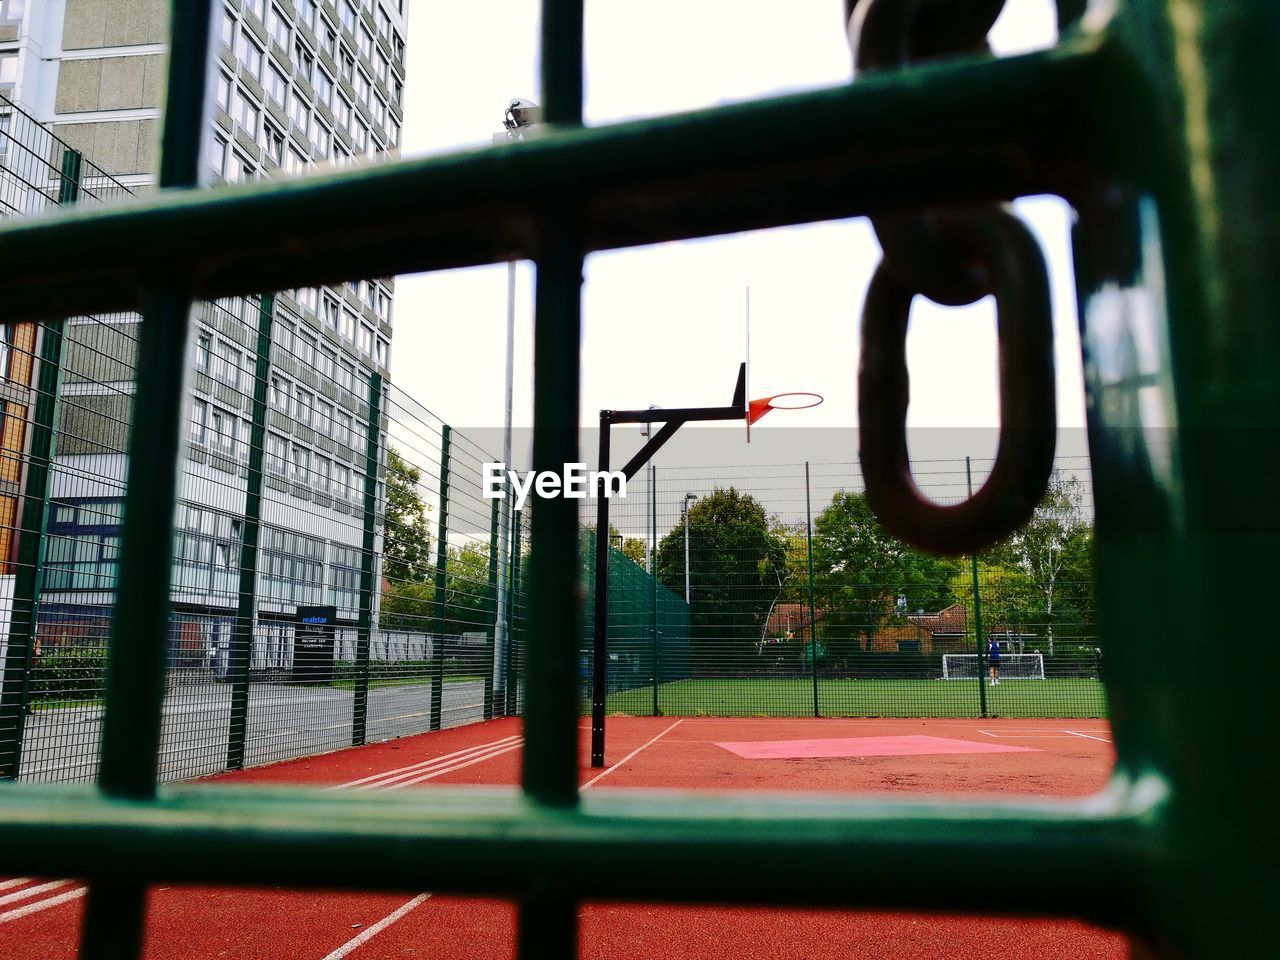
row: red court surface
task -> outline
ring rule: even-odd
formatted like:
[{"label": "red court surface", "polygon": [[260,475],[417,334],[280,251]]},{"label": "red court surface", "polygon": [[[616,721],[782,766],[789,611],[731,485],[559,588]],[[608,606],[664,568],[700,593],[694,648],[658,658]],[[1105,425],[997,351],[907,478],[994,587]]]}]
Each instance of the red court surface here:
[{"label": "red court surface", "polygon": [[[1110,730],[1103,721],[727,719],[611,718],[605,772],[582,767],[583,789],[672,788],[1057,797],[1086,795],[1102,787],[1114,762]],[[892,913],[588,904],[581,911],[583,958],[723,959],[810,958],[1113,960],[1129,956],[1124,936],[1071,921]],[[514,957],[514,908],[510,903],[408,892],[380,895],[158,886],[150,895],[146,956],[152,960],[307,960]],[[522,739],[519,720],[495,721],[221,775],[214,782],[306,783],[346,790],[428,788],[436,784],[512,785],[518,781]],[[75,957],[84,889],[80,883],[0,877],[0,957],[10,960],[60,960]],[[982,883],[981,856],[967,882]],[[761,884],[786,883],[786,877],[761,877]]]}]

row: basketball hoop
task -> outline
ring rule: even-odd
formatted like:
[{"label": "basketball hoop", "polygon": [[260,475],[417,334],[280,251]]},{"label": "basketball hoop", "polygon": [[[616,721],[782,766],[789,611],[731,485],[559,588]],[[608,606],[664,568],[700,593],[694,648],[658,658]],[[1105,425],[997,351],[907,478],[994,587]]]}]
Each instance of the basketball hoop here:
[{"label": "basketball hoop", "polygon": [[796,391],[777,394],[769,397],[751,400],[746,409],[747,440],[750,441],[750,426],[772,410],[800,410],[815,407],[823,402],[824,398],[817,393],[804,391]]}]

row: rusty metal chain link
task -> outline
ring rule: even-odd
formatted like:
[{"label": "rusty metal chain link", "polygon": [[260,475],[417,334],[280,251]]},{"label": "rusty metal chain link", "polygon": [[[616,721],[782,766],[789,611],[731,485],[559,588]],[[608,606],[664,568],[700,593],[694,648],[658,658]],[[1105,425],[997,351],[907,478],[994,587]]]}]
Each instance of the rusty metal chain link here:
[{"label": "rusty metal chain link", "polygon": [[[916,547],[951,554],[974,552],[1001,540],[1030,518],[1046,489],[1052,469],[1056,437],[1052,318],[1046,268],[1036,239],[1005,203],[895,213],[871,218],[884,253],[863,304],[859,379],[860,455],[868,502],[887,532]],[[940,505],[922,495],[910,472],[906,428],[910,391],[905,352],[910,304],[917,294],[946,306],[963,306],[993,294],[997,308],[1000,430],[996,460],[988,480],[975,495],[957,505]],[[850,43],[857,72],[899,69],[922,60],[987,51],[986,37],[1004,5],[1004,0],[846,0]]]}]

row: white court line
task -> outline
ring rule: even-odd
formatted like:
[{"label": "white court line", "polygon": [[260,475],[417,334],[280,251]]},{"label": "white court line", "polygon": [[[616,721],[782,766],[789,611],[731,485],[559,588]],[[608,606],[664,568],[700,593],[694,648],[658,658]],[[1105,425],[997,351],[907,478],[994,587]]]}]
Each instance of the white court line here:
[{"label": "white court line", "polygon": [[396,910],[349,941],[325,956],[322,960],[341,960],[388,927],[395,923],[429,898],[431,893],[423,893],[404,904]]},{"label": "white court line", "polygon": [[[383,789],[392,790],[423,782],[453,771],[467,767],[522,748],[524,742],[520,742],[471,759],[456,763],[446,767],[433,770],[427,773],[402,782],[383,787]],[[377,787],[382,785],[373,785]]]},{"label": "white court line", "polygon": [[433,766],[448,763],[460,758],[497,746],[507,744],[514,740],[521,739],[520,735],[514,735],[484,744],[475,745],[413,764],[387,770],[345,783],[332,786],[326,789],[352,788],[399,773],[417,771]]},{"label": "white court line", "polygon": [[1076,731],[1066,730],[1065,733],[1075,736],[1110,744],[1114,742],[1111,740],[1084,733],[1080,733]]},{"label": "white court line", "polygon": [[423,765],[353,788],[358,791],[383,788],[390,788],[420,782],[420,779],[428,779],[435,775],[493,757],[521,747],[523,742],[518,742],[473,752],[446,762]]},{"label": "white court line", "polygon": [[621,760],[606,769],[582,786],[580,792],[589,788],[660,739],[683,722],[683,718],[676,721],[650,740],[633,751]]},{"label": "white court line", "polygon": [[31,878],[13,878],[8,880],[0,881],[0,890],[22,885],[31,882]]},{"label": "white court line", "polygon": [[56,896],[29,904],[0,914],[0,924],[16,920],[22,917],[42,911],[76,899],[83,896],[87,891],[87,887],[79,887]]},{"label": "white court line", "polygon": [[17,892],[0,897],[0,906],[32,897],[45,892],[64,886],[71,881],[65,879],[52,881],[23,889]]},{"label": "white court line", "polygon": [[1058,731],[1051,733],[1003,734],[984,730],[978,732],[993,738],[1004,739],[1064,739],[1068,731]]}]

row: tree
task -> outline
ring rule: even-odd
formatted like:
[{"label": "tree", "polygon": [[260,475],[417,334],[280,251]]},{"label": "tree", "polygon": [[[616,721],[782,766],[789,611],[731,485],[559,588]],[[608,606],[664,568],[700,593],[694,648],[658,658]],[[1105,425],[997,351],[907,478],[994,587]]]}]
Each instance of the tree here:
[{"label": "tree", "polygon": [[1016,567],[1025,573],[1037,596],[1046,626],[1048,655],[1054,654],[1055,626],[1064,621],[1082,623],[1092,610],[1092,528],[1085,514],[1083,485],[1079,478],[1054,471],[1045,495],[1029,522],[1004,542],[991,550],[989,556],[997,562]]},{"label": "tree", "polygon": [[[690,505],[688,514],[691,602],[691,645],[695,672],[704,675],[735,672],[757,655],[757,643],[767,622],[768,613],[781,593],[787,577],[787,544],[773,532],[761,503],[731,487],[717,490]],[[684,597],[685,566],[685,526],[680,522],[659,542],[657,570],[659,580],[680,596]]]},{"label": "tree", "polygon": [[[1005,630],[1021,635],[1029,632],[1031,626],[1039,621],[1040,609],[1036,587],[1021,568],[987,561],[979,564],[979,588],[984,632],[989,635],[996,630]],[[958,571],[952,578],[950,586],[956,600],[965,605],[970,614],[966,621],[970,650],[974,649],[973,644],[977,630],[973,592],[973,580],[971,570]],[[984,650],[987,637],[982,637]]]},{"label": "tree", "polygon": [[426,515],[429,510],[421,496],[421,470],[404,459],[394,447],[388,447],[384,543],[383,576],[394,584],[420,583],[429,580],[432,574],[431,537]]},{"label": "tree", "polygon": [[880,625],[903,620],[910,611],[939,609],[954,601],[950,581],[961,565],[957,560],[932,556],[914,550],[887,534],[875,518],[863,493],[838,492],[815,520],[813,549],[816,581],[824,611],[823,632],[829,660],[846,663],[853,654],[866,648]]}]

